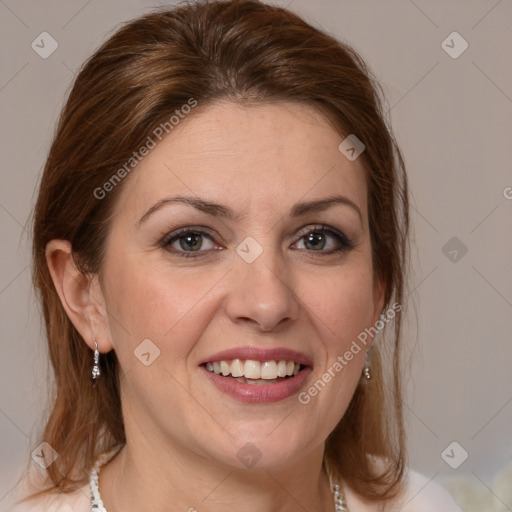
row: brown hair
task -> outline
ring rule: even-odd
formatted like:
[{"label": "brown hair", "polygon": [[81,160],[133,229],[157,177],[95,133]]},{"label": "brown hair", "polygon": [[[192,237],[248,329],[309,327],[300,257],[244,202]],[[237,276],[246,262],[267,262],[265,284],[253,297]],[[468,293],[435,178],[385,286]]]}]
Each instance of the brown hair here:
[{"label": "brown hair", "polygon": [[[354,133],[367,147],[361,156],[367,173],[368,208],[375,277],[385,282],[385,309],[394,301],[402,304],[405,282],[409,223],[407,181],[403,159],[383,113],[382,89],[354,49],[317,29],[289,11],[252,0],[230,0],[185,5],[169,10],[159,10],[125,24],[83,64],[61,114],[43,174],[34,213],[33,238],[33,282],[41,301],[47,334],[49,355],[55,378],[51,408],[42,438],[61,455],[47,470],[46,484],[65,493],[85,481],[98,454],[125,442],[119,390],[118,365],[114,351],[101,356],[102,377],[93,389],[90,378],[92,353],[64,311],[52,281],[45,256],[45,247],[52,238],[71,241],[75,262],[83,273],[100,273],[111,213],[124,182],[118,183],[101,201],[95,194],[132,156],[152,132],[192,98],[202,107],[222,98],[239,103],[293,101],[316,107],[334,121],[342,137]],[[397,495],[402,486],[406,459],[402,406],[400,350],[402,311],[396,311],[392,334],[377,341],[371,351],[372,381],[359,383],[345,415],[326,441],[326,455],[349,485],[368,499],[382,499]],[[388,464],[378,472],[367,454],[381,456]]]}]

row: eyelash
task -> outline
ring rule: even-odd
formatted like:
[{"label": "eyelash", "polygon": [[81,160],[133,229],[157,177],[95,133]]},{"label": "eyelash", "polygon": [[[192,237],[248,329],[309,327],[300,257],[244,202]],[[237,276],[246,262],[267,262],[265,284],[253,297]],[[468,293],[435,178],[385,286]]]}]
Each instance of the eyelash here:
[{"label": "eyelash", "polygon": [[[195,258],[203,256],[201,253],[209,252],[208,250],[188,251],[178,250],[173,248],[172,250],[168,249],[171,243],[189,234],[206,236],[213,242],[212,238],[208,232],[200,228],[196,229],[189,227],[179,230],[164,237],[161,242],[161,246],[170,253],[181,258]],[[303,233],[298,240],[299,241],[306,237],[310,233],[321,234],[330,234],[335,238],[340,245],[339,249],[334,249],[330,251],[316,251],[304,249],[298,249],[313,253],[316,252],[325,256],[334,254],[347,252],[354,247],[354,243],[345,235],[332,228],[321,225],[310,229]]]}]

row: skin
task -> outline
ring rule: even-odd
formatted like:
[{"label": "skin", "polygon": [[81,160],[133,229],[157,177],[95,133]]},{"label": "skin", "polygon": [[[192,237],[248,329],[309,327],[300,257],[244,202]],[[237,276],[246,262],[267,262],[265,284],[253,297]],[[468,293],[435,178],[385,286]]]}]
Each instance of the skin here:
[{"label": "skin", "polygon": [[[362,350],[305,406],[295,396],[270,404],[244,404],[214,388],[197,365],[218,351],[245,345],[267,348],[285,347],[306,353],[313,361],[313,370],[303,389],[319,379],[350,346],[360,332],[376,323],[383,308],[383,288],[373,277],[365,172],[360,158],[350,162],[337,148],[343,138],[324,116],[309,106],[289,103],[243,106],[221,101],[201,110],[201,105],[150,152],[124,182],[111,224],[101,276],[83,277],[72,263],[69,242],[54,240],[47,245],[47,260],[58,292],[66,312],[92,351],[97,339],[101,354],[115,349],[121,368],[121,395],[127,442],[121,453],[101,469],[99,485],[108,512],[150,511],[191,510],[295,511],[300,506],[307,510],[334,510],[327,477],[321,466],[325,439],[343,416],[362,373],[366,350]],[[170,203],[137,224],[146,211],[161,199],[175,195],[199,197],[229,207],[242,217],[234,220],[212,216],[184,204]],[[161,239],[180,228],[202,226],[209,234],[198,241],[197,258],[181,258],[162,246]],[[289,212],[294,203],[321,199],[341,194],[357,206],[340,205],[291,219]],[[330,233],[310,244],[305,236],[319,224],[343,232],[354,244],[350,250],[328,254],[341,245]],[[147,367],[133,354],[143,339],[151,339],[161,354]],[[248,264],[235,250],[250,235],[264,250],[254,262]],[[248,470],[236,455],[248,441],[257,447],[262,457],[254,468]],[[350,511],[374,509],[347,488]],[[186,240],[174,239],[172,249],[186,251]]]}]

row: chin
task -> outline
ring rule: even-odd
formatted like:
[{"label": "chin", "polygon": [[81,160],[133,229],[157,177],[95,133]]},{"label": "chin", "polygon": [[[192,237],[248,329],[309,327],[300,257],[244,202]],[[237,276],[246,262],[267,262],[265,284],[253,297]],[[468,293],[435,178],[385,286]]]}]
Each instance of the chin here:
[{"label": "chin", "polygon": [[[225,450],[215,453],[211,453],[211,444],[209,450],[212,457],[222,463],[237,469],[274,470],[287,467],[299,461],[319,443],[296,438],[290,435],[289,424],[286,420],[281,425],[275,424],[275,431],[269,435],[270,430],[266,428],[250,435],[246,433],[232,436],[226,435],[224,442]],[[300,435],[300,429],[296,428],[295,433]],[[255,429],[253,424],[250,429]],[[279,428],[283,430],[278,433]]]}]

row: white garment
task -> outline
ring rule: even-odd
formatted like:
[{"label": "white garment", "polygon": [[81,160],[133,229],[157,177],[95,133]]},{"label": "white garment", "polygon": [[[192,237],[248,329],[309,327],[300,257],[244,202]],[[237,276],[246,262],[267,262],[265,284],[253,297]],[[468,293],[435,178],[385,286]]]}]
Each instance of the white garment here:
[{"label": "white garment", "polygon": [[[16,504],[13,501],[11,506],[7,509],[1,508],[1,512],[43,512],[107,512],[102,503],[97,490],[97,471],[118,451],[116,449],[100,456],[91,472],[90,481],[71,493],[56,493],[48,494],[43,497]],[[388,505],[385,512],[462,512],[448,492],[436,482],[413,470],[409,470],[407,490],[405,497],[399,501]],[[377,509],[377,505],[368,507],[364,505],[356,495],[344,486],[349,511],[356,507],[369,512]],[[14,500],[18,500],[27,495],[34,486],[28,483],[27,476],[20,483],[14,496]]]},{"label": "white garment", "polygon": [[391,507],[390,512],[463,512],[462,511],[450,494],[440,484],[413,470],[409,469],[408,472],[409,476],[409,480],[407,488],[406,498],[400,501],[400,505]]}]

